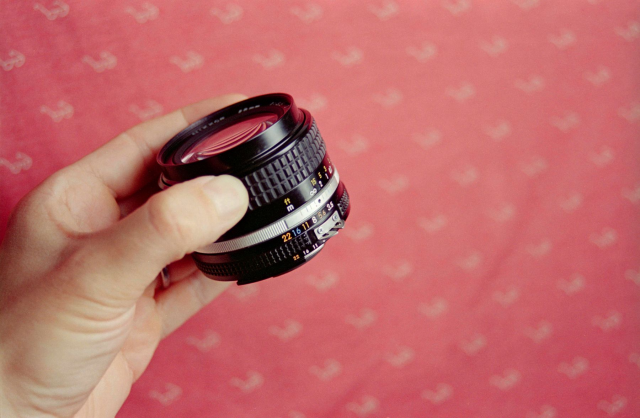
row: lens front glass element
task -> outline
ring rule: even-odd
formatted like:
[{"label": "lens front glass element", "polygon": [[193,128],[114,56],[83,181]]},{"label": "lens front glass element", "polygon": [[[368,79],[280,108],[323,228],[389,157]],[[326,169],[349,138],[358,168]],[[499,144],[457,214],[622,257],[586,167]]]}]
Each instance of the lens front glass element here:
[{"label": "lens front glass element", "polygon": [[187,163],[197,161],[219,154],[245,142],[261,133],[278,121],[278,115],[270,112],[264,113],[254,113],[243,119],[237,121],[194,144],[185,152],[181,158],[182,163]]}]

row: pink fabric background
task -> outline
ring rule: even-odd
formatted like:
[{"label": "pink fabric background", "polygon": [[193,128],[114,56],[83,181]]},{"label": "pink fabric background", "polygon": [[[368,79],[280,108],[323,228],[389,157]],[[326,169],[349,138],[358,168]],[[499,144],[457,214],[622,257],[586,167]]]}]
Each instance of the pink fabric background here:
[{"label": "pink fabric background", "polygon": [[137,383],[119,417],[501,417],[640,417],[640,7],[636,1],[583,0],[552,2],[543,0],[333,1],[220,1],[114,0],[107,2],[70,0],[0,1],[0,231],[17,200],[49,174],[84,155],[136,123],[209,96],[235,91],[251,95],[279,91],[290,93],[316,117],[332,158],[351,194],[354,209],[345,229],[311,264],[287,276],[228,291],[161,345],[146,374]]}]

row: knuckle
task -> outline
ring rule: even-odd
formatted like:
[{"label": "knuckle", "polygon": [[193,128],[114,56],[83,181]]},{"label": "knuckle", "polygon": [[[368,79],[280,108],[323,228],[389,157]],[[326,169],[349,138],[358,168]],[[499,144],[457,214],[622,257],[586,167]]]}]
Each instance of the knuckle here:
[{"label": "knuckle", "polygon": [[23,197],[16,205],[12,212],[9,222],[9,226],[16,225],[16,228],[23,229],[27,228],[33,224],[34,216],[42,217],[41,214],[43,205],[47,201],[43,201],[37,197],[33,191]]},{"label": "knuckle", "polygon": [[60,199],[60,196],[64,190],[67,181],[63,172],[65,170],[62,170],[53,174],[37,187],[27,194],[21,201],[18,207],[22,212],[28,212],[33,215],[37,213],[49,212],[53,208],[54,208]]},{"label": "knuckle", "polygon": [[59,198],[56,192],[64,181],[63,176],[58,173],[53,173],[47,180],[24,196],[16,205],[12,212],[9,222],[9,227],[18,231],[24,236],[37,236],[42,235],[42,227],[52,225],[58,226],[58,209],[56,203]]}]

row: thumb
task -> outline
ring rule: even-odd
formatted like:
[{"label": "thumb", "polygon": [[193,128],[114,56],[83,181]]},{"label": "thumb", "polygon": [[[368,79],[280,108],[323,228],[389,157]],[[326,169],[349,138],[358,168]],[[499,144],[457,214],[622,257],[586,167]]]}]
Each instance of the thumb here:
[{"label": "thumb", "polygon": [[216,240],[242,218],[248,207],[248,194],[242,183],[236,178],[227,175],[216,177],[200,177],[171,187],[154,195],[143,205],[110,228],[94,236],[95,244],[90,246],[96,271],[99,265],[102,272],[108,276],[101,280],[89,279],[99,287],[98,292],[104,296],[111,294],[120,298],[136,300],[154,279],[163,267]]}]

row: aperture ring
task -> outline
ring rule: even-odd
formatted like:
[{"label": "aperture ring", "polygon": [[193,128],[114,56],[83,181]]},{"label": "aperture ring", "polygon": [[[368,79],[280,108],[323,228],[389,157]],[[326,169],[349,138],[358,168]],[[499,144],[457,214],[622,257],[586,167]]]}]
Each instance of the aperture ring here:
[{"label": "aperture ring", "polygon": [[324,157],[326,147],[314,120],[307,134],[285,153],[270,163],[246,176],[241,179],[249,193],[249,211],[270,203],[290,191],[307,178],[320,163]]},{"label": "aperture ring", "polygon": [[198,268],[209,275],[218,276],[237,276],[254,273],[280,263],[288,261],[296,254],[313,245],[309,235],[310,230],[280,246],[265,252],[256,257],[251,259],[224,263],[209,263],[203,262],[194,257],[194,260]]}]

